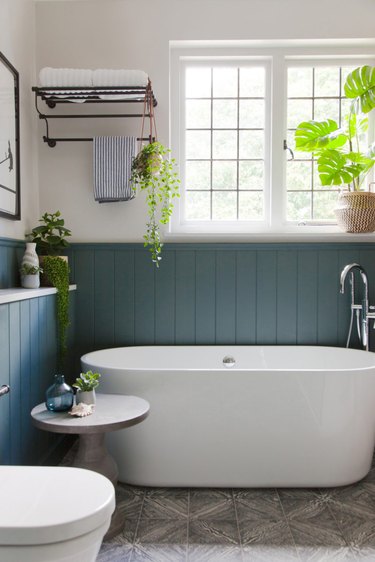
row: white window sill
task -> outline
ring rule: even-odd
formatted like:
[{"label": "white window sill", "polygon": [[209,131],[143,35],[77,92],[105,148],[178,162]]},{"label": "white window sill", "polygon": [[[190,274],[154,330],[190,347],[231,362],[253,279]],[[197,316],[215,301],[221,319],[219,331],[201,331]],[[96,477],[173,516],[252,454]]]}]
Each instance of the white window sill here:
[{"label": "white window sill", "polygon": [[245,232],[205,232],[192,229],[187,232],[165,232],[163,236],[165,242],[169,243],[178,242],[202,242],[220,243],[224,242],[243,243],[302,243],[358,243],[375,242],[375,233],[365,233],[361,234],[344,232],[336,226],[290,226],[279,230],[256,230]]},{"label": "white window sill", "polygon": [[[56,288],[52,287],[41,287],[37,289],[14,288],[4,289],[0,290],[0,304],[2,304],[41,297],[57,293]],[[77,289],[77,285],[74,284],[69,286],[69,290],[73,291]]]}]

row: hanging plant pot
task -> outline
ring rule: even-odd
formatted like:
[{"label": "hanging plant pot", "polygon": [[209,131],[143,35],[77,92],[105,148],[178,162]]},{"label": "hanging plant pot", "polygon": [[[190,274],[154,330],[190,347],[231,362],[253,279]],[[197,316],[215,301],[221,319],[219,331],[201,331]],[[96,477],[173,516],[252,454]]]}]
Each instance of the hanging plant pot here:
[{"label": "hanging plant pot", "polygon": [[356,191],[354,192],[344,191],[339,194],[337,207],[335,209],[338,226],[346,232],[353,233],[367,233],[375,231],[375,193],[367,191]]}]

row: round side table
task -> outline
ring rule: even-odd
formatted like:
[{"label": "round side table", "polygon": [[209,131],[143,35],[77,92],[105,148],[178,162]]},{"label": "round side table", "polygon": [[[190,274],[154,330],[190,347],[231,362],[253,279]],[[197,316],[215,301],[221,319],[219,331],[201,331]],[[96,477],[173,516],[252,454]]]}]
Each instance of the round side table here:
[{"label": "round side table", "polygon": [[[108,451],[105,444],[105,433],[126,428],[139,423],[148,416],[150,406],[147,401],[139,397],[110,394],[97,394],[94,414],[81,418],[72,416],[67,412],[54,412],[47,410],[44,403],[37,405],[31,412],[32,421],[37,428],[54,433],[79,434],[78,448],[71,466],[97,471],[107,477],[116,488],[118,477],[118,469],[115,461]],[[121,530],[123,521],[116,509],[112,517],[111,525],[106,535],[105,539],[111,538]]]}]

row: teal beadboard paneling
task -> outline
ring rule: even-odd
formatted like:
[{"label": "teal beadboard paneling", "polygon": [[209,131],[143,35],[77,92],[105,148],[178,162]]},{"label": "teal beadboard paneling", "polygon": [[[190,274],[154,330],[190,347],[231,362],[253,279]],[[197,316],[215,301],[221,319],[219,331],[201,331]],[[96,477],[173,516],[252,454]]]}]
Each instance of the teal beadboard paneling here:
[{"label": "teal beadboard paneling", "polygon": [[[149,251],[139,244],[73,244],[71,250],[78,287],[76,314],[93,320],[95,339],[89,326],[85,335],[77,328],[79,344],[82,353],[92,349],[118,345],[191,344],[268,344],[345,345],[349,321],[349,292],[339,295],[339,275],[344,265],[358,260],[368,270],[371,298],[375,305],[375,244],[302,244],[166,244],[159,270],[151,263]],[[97,273],[98,258],[104,271]],[[77,317],[77,327],[84,321]],[[84,255],[85,267],[80,266]],[[100,289],[96,286],[99,274]]]},{"label": "teal beadboard paneling", "polygon": [[[56,353],[57,349],[56,330],[56,295],[42,297],[0,305],[0,385],[8,383],[12,391],[0,399],[0,464],[38,464],[47,456],[60,440],[57,436],[35,429],[31,423],[30,412],[32,407],[44,400],[45,390],[53,381],[53,376],[56,371]],[[25,248],[24,241],[0,239],[0,289],[19,286],[19,267]],[[85,314],[89,312],[85,306]]]}]

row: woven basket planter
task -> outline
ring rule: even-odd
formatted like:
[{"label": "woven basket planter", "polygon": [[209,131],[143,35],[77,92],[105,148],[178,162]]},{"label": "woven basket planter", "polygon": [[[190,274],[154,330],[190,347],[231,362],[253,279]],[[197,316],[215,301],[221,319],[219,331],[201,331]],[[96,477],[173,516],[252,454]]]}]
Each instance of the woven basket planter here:
[{"label": "woven basket planter", "polygon": [[367,191],[351,192],[346,191],[339,194],[337,207],[335,209],[338,226],[348,233],[359,233],[374,232],[375,228],[375,193]]}]

